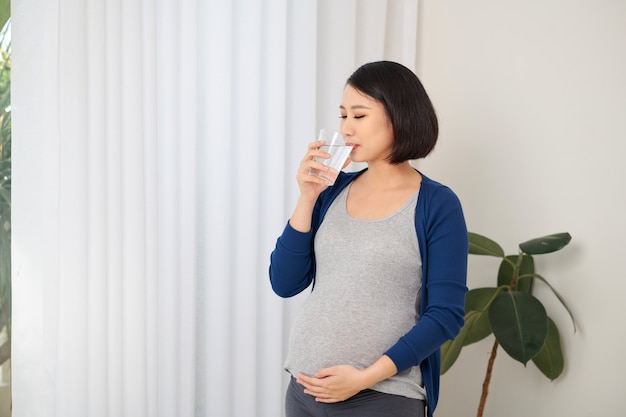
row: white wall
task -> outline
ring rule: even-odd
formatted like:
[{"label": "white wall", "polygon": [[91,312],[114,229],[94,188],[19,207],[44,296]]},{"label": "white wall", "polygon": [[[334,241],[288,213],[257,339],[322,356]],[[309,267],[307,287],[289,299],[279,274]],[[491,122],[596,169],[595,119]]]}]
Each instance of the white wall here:
[{"label": "white wall", "polygon": [[[425,0],[421,2],[418,57],[418,72],[437,108],[441,124],[440,142],[433,155],[419,165],[424,173],[453,187],[463,201],[469,229],[499,241],[508,253],[515,253],[519,242],[550,233],[568,231],[574,239],[563,251],[537,258],[537,268],[561,293],[577,318],[578,330],[575,334],[566,313],[547,291],[537,292],[560,329],[566,364],[563,376],[551,383],[529,362],[527,369],[499,350],[484,417],[569,416],[623,416],[626,408],[626,327],[623,322],[626,293],[625,255],[626,213],[626,2],[621,0],[552,0],[542,1],[482,0],[471,2],[460,0]],[[465,348],[451,370],[442,377],[442,395],[437,417],[475,416],[492,339]],[[496,261],[487,258],[471,257],[469,288],[495,284]]]}]

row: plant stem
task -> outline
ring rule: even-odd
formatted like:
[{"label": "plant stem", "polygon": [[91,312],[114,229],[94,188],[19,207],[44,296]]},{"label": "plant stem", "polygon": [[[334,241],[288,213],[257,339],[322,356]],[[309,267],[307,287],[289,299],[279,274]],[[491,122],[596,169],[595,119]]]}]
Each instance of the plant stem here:
[{"label": "plant stem", "polygon": [[477,413],[477,417],[483,417],[484,408],[486,403],[487,396],[489,391],[489,386],[492,374],[494,364],[497,353],[499,342],[495,339],[492,349],[488,364],[487,370],[483,384],[482,394],[481,397]]}]

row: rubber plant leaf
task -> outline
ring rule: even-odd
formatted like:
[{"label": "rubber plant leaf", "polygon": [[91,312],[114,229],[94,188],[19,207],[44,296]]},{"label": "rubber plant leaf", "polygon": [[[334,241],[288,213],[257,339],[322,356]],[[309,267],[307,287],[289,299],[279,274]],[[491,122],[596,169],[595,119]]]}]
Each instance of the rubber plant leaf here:
[{"label": "rubber plant leaf", "polygon": [[532,255],[545,254],[557,251],[563,248],[571,241],[571,237],[569,233],[565,232],[566,233],[559,233],[529,240],[519,244],[519,247],[524,253]]},{"label": "rubber plant leaf", "polygon": [[[498,274],[498,286],[509,286],[512,282],[515,271],[513,265],[517,265],[520,256],[523,256],[517,272],[517,278],[523,275],[534,275],[534,260],[532,256],[523,254],[521,255],[509,255],[501,262]],[[531,292],[532,289],[533,279],[525,279],[517,282],[514,290],[526,292]]]},{"label": "rubber plant leaf", "polygon": [[[466,321],[463,327],[467,327],[467,333],[463,341],[463,346],[465,346],[479,341],[490,335],[492,331],[489,321],[488,309],[497,294],[502,289],[496,288],[479,288],[468,291],[466,298],[466,302],[465,306],[466,314]],[[473,313],[473,321],[468,322],[467,318],[470,313]]]},{"label": "rubber plant leaf", "polygon": [[452,340],[448,340],[440,346],[441,354],[440,374],[442,375],[446,373],[454,363],[458,357],[461,349],[456,344],[454,353],[452,350],[451,352],[452,344],[456,339]]},{"label": "rubber plant leaf", "polygon": [[564,359],[560,341],[560,335],[556,325],[548,316],[548,330],[545,342],[542,348],[538,354],[532,358],[533,362],[544,375],[551,380],[553,380],[560,376],[564,368]]},{"label": "rubber plant leaf", "polygon": [[525,365],[531,359],[542,349],[546,338],[548,322],[545,308],[540,301],[529,293],[516,291],[507,291],[498,295],[489,308],[489,319],[494,335],[504,350],[514,359]]},{"label": "rubber plant leaf", "polygon": [[470,311],[465,317],[465,323],[454,340],[450,340],[443,344],[441,348],[441,358],[440,373],[443,374],[452,366],[458,357],[462,348],[464,345],[463,341],[467,334],[469,328],[471,328],[473,323],[479,315],[474,311]]},{"label": "rubber plant leaf", "polygon": [[568,313],[570,317],[574,328],[574,332],[576,332],[576,325],[572,311],[570,309],[565,302],[563,298],[557,291],[545,278],[538,274],[533,274],[532,277],[527,277],[521,276],[522,280],[531,279],[535,278],[539,280],[549,287],[553,293],[563,306]]},{"label": "rubber plant leaf", "polygon": [[469,246],[469,253],[477,255],[486,255],[499,257],[504,258],[504,252],[500,245],[494,241],[488,238],[478,234],[470,232],[468,232]]}]

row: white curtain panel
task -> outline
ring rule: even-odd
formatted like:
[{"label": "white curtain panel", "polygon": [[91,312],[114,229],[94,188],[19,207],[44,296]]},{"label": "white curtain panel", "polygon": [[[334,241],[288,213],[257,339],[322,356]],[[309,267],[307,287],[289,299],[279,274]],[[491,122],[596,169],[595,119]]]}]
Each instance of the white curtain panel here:
[{"label": "white curtain panel", "polygon": [[360,63],[388,58],[415,68],[418,15],[418,0],[326,0],[322,1],[274,0],[22,0],[13,2],[13,378],[13,417],[188,417],[281,416],[286,375],[282,369],[287,334],[300,299],[282,301],[270,291],[267,274],[269,256],[297,198],[295,172],[306,147],[321,126],[337,127],[339,102],[345,79]]}]

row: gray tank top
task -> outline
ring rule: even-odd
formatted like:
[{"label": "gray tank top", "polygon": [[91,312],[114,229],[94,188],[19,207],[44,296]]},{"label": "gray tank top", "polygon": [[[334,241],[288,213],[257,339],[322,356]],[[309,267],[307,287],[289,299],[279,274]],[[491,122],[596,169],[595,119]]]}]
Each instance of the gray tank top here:
[{"label": "gray tank top", "polygon": [[[360,369],[370,366],[415,325],[418,318],[422,271],[422,265],[414,222],[415,210],[418,194],[417,192],[396,212],[384,218],[375,220],[361,220],[350,217],[345,207],[350,185],[339,194],[328,210],[315,238],[316,272],[315,287],[302,306],[291,330],[285,367],[294,377],[299,373],[313,376],[320,368],[349,363]],[[372,389],[382,392],[420,399],[425,399],[420,368],[416,366],[375,385]]]}]

